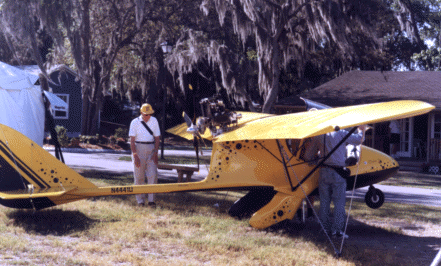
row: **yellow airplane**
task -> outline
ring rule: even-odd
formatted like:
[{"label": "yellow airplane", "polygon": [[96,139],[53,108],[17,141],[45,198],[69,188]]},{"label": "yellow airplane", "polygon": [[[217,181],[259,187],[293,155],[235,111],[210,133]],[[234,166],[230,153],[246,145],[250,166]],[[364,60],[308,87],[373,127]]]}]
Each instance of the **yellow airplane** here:
[{"label": "yellow airplane", "polygon": [[[322,158],[317,166],[306,163],[303,156],[305,139],[345,128],[352,133],[357,126],[410,117],[430,112],[435,106],[419,101],[398,101],[354,106],[275,116],[270,114],[227,111],[220,100],[213,98],[202,100],[203,117],[198,118],[195,126],[186,116],[187,122],[167,131],[189,139],[206,138],[214,142],[208,176],[203,180],[198,182],[146,185],[110,186],[98,187],[61,162],[25,136],[9,127],[0,124],[0,204],[9,207],[36,210],[98,196],[213,190],[249,190],[250,192],[231,207],[230,212],[233,216],[253,214],[250,220],[251,226],[262,229],[287,219],[292,219],[305,197],[315,191],[318,185],[318,169],[327,158]],[[348,188],[367,186],[371,186],[371,194],[366,197],[374,208],[382,204],[378,191],[372,185],[388,178],[398,170],[399,165],[394,159],[376,150],[362,146],[358,165],[349,166]]]}]

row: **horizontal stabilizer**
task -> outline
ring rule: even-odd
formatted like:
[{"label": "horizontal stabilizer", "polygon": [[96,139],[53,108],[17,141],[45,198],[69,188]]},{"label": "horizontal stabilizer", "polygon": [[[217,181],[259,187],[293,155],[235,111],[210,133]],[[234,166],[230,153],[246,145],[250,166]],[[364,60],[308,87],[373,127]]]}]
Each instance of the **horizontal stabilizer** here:
[{"label": "horizontal stabilizer", "polygon": [[52,197],[61,196],[67,193],[76,189],[75,187],[71,187],[66,189],[65,189],[57,187],[53,188],[41,189],[36,189],[20,190],[12,191],[0,192],[0,198],[3,200],[9,200],[26,199],[33,198]]}]

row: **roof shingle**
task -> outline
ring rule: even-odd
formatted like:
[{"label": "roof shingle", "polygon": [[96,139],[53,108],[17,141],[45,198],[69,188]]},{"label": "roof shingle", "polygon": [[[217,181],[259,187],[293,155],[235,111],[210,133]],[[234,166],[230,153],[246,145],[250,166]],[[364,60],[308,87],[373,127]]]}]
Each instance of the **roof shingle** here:
[{"label": "roof shingle", "polygon": [[401,72],[388,71],[384,72],[376,71],[350,71],[318,87],[303,93],[299,96],[318,102],[334,107],[397,100],[419,100],[430,103],[440,109],[441,107],[441,71],[423,71]]}]

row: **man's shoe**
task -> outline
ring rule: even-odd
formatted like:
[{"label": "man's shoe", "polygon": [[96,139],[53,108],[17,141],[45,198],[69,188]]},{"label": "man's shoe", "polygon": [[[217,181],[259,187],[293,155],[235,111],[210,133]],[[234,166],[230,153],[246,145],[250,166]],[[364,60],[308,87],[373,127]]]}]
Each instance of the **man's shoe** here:
[{"label": "man's shoe", "polygon": [[148,206],[154,208],[156,208],[156,203],[154,202],[148,202]]},{"label": "man's shoe", "polygon": [[349,238],[349,236],[343,232],[339,231],[340,232],[333,231],[332,234],[333,237],[341,237],[347,239]]},{"label": "man's shoe", "polygon": [[145,205],[145,203],[138,203],[139,208],[140,207],[144,207]]}]

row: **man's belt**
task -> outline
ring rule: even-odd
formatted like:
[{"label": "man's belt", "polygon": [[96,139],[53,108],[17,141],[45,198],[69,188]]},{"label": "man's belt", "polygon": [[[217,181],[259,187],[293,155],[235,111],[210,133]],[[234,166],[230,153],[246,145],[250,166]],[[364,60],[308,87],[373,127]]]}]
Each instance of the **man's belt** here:
[{"label": "man's belt", "polygon": [[156,142],[145,142],[139,141],[135,141],[135,143],[144,144],[153,144]]},{"label": "man's belt", "polygon": [[347,178],[351,175],[351,170],[345,167],[336,166],[328,165],[324,165],[324,167],[327,167],[332,169],[339,174],[342,178],[346,179]]}]

